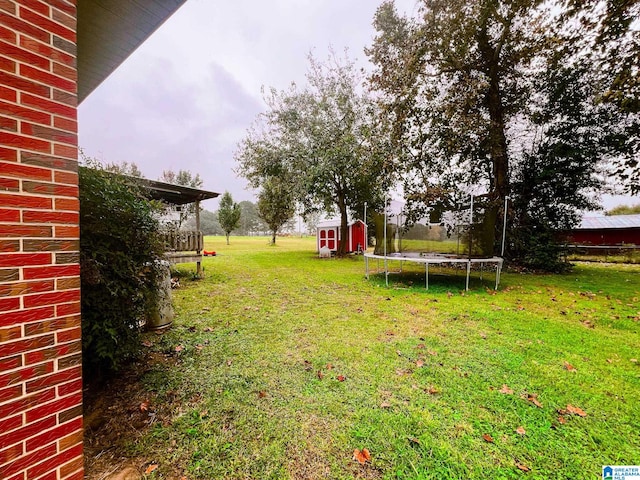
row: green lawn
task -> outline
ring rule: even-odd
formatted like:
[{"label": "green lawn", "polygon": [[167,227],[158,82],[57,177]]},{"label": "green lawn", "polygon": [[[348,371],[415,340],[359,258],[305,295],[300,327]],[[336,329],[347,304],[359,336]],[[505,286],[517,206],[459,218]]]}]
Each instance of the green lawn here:
[{"label": "green lawn", "polygon": [[[125,440],[127,456],[157,460],[160,466],[145,478],[230,479],[313,479],[317,478],[454,479],[522,478],[551,479],[600,478],[602,465],[640,464],[640,281],[640,266],[579,265],[571,274],[542,276],[505,273],[498,293],[492,291],[493,275],[486,275],[483,284],[474,273],[470,292],[463,292],[464,274],[456,271],[430,277],[430,291],[423,290],[423,270],[392,276],[389,289],[380,275],[365,281],[363,257],[322,260],[315,256],[315,239],[278,238],[278,246],[268,246],[265,238],[232,237],[228,247],[222,237],[206,237],[206,249],[218,251],[218,256],[204,259],[205,279],[193,282],[186,276],[174,294],[177,317],[172,329],[162,335],[146,334],[148,356],[155,359],[143,379],[151,407],[163,417],[138,438]],[[372,460],[363,466],[353,459],[354,449],[368,448]]]}]

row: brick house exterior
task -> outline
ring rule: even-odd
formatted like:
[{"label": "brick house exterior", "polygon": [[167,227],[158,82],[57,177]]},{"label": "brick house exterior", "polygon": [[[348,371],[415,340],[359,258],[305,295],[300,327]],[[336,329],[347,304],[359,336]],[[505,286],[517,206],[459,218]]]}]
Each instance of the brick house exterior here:
[{"label": "brick house exterior", "polygon": [[[48,0],[0,0],[0,478],[6,480],[83,479],[82,381],[77,154],[78,149],[77,104],[182,4],[184,0],[109,0],[107,9],[95,0]],[[136,21],[120,22],[114,12],[121,12]],[[88,26],[81,35],[84,17]]]}]

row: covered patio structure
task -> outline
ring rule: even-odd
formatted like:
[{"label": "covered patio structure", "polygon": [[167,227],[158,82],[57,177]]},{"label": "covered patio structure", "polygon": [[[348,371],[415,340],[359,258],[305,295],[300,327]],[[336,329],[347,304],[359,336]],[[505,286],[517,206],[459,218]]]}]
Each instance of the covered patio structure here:
[{"label": "covered patio structure", "polygon": [[218,197],[219,193],[186,186],[177,185],[159,181],[136,178],[134,180],[143,184],[149,193],[150,198],[161,201],[167,204],[182,207],[191,204],[195,204],[195,230],[164,229],[163,236],[167,249],[166,258],[171,264],[186,263],[196,263],[198,276],[202,271],[203,235],[200,224],[200,201]]}]

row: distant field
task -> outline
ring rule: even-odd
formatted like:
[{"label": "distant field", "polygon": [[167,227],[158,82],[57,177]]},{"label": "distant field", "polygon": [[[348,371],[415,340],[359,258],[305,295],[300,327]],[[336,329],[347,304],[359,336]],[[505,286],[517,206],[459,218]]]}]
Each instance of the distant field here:
[{"label": "distant field", "polygon": [[[146,398],[159,420],[136,437],[124,439],[114,448],[143,465],[152,459],[160,466],[145,478],[230,479],[487,479],[491,478],[600,479],[602,465],[640,464],[640,266],[580,265],[567,275],[536,275],[504,274],[499,292],[492,291],[493,277],[473,273],[470,292],[463,292],[464,274],[455,270],[437,270],[430,278],[430,291],[423,290],[424,271],[392,275],[392,286],[385,289],[382,275],[365,280],[363,257],[320,260],[315,253],[315,238],[278,238],[276,246],[270,246],[266,237],[232,237],[228,247],[223,237],[205,237],[206,248],[219,254],[204,260],[205,279],[190,281],[191,266],[183,266],[182,288],[173,291],[177,317],[173,328],[162,335],[147,334],[149,364],[142,380]],[[354,450],[368,449],[371,458],[364,465],[354,459]]]}]

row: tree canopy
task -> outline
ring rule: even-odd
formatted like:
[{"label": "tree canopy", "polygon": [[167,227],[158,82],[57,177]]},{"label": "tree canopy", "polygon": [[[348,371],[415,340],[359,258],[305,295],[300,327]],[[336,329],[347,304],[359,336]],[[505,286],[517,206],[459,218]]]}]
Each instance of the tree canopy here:
[{"label": "tree canopy", "polygon": [[[385,190],[390,184],[385,162],[387,155],[384,131],[375,112],[375,103],[360,89],[361,83],[353,62],[346,58],[340,59],[333,54],[323,64],[310,55],[306,87],[300,88],[293,83],[286,91],[269,90],[266,95],[267,111],[260,115],[238,147],[235,157],[239,164],[238,173],[248,179],[253,188],[259,188],[276,176],[306,214],[320,209],[341,215],[341,230],[346,232],[349,213],[360,211],[366,201],[369,205],[382,204]],[[339,253],[345,253],[346,243],[339,246]]]},{"label": "tree canopy", "polygon": [[[559,228],[568,229],[577,221],[579,210],[597,207],[595,200],[601,188],[605,162],[614,162],[621,154],[630,134],[625,122],[624,112],[614,104],[601,101],[603,80],[594,69],[592,59],[573,48],[575,39],[561,21],[562,16],[548,8],[551,3],[540,0],[423,0],[418,18],[400,17],[391,2],[385,2],[378,10],[373,21],[378,33],[367,53],[376,67],[369,80],[372,89],[378,92],[383,114],[391,129],[397,161],[394,167],[403,174],[410,219],[424,216],[428,207],[440,203],[453,203],[456,192],[480,194],[485,216],[484,230],[494,232],[486,241],[496,249],[495,234],[501,226],[496,220],[506,197],[511,197],[511,216],[510,257],[526,263],[533,257],[523,258],[536,245],[546,245],[552,231]],[[547,259],[530,266],[549,265]],[[539,258],[555,253],[545,252]]]},{"label": "tree canopy", "polygon": [[640,214],[640,203],[633,205],[619,205],[605,212],[605,216],[622,215],[633,215]]}]

